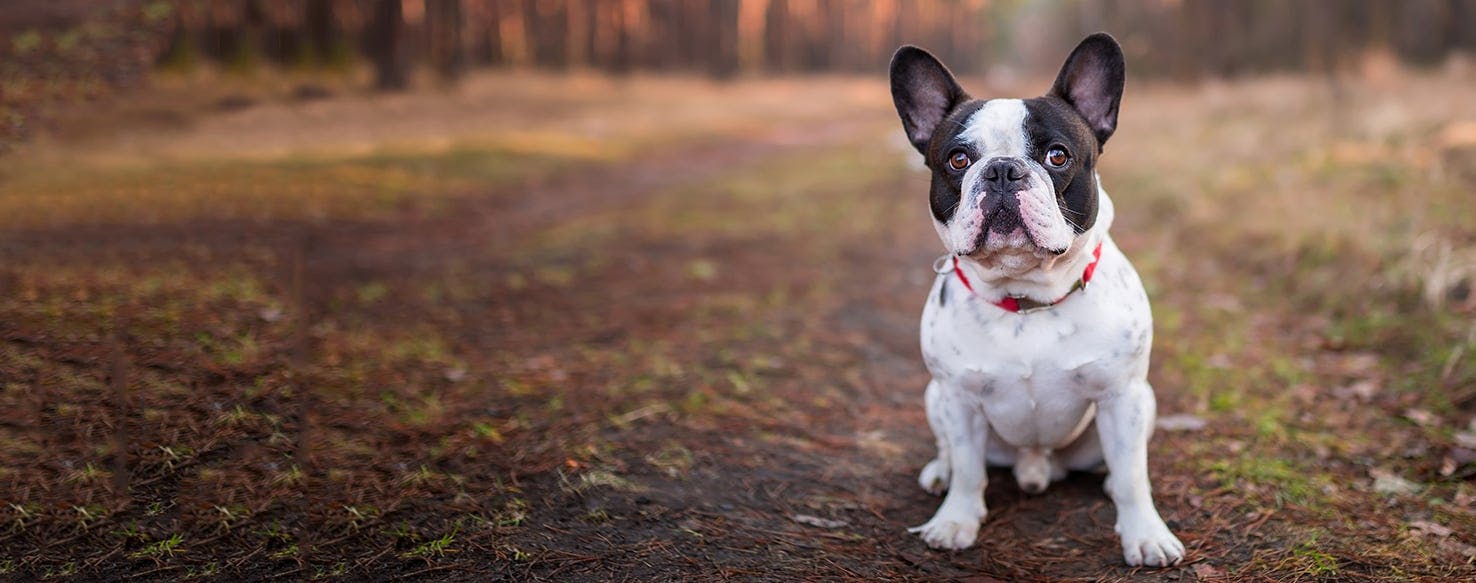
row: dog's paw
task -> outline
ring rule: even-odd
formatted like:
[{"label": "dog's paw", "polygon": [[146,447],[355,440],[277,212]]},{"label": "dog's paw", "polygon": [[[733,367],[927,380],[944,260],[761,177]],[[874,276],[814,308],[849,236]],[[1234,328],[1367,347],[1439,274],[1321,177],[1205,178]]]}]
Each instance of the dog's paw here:
[{"label": "dog's paw", "polygon": [[1160,520],[1138,522],[1131,527],[1124,525],[1119,527],[1123,547],[1124,559],[1129,566],[1163,567],[1178,564],[1185,556],[1185,547]]},{"label": "dog's paw", "polygon": [[946,513],[941,511],[924,525],[907,529],[911,533],[918,534],[931,548],[950,550],[960,550],[972,546],[976,539],[984,513],[978,513],[978,518],[973,518],[964,513]]},{"label": "dog's paw", "polygon": [[933,495],[939,495],[946,491],[951,475],[949,463],[941,459],[934,459],[927,464],[920,473],[918,481],[923,490]]}]

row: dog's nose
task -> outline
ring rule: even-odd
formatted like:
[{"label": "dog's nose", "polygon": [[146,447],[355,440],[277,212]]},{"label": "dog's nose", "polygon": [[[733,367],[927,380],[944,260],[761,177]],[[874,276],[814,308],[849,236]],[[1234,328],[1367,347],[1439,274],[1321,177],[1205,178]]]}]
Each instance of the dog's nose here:
[{"label": "dog's nose", "polygon": [[982,180],[992,189],[1003,191],[1012,191],[1029,176],[1027,169],[1021,161],[1015,158],[1001,158],[990,159],[980,174]]}]

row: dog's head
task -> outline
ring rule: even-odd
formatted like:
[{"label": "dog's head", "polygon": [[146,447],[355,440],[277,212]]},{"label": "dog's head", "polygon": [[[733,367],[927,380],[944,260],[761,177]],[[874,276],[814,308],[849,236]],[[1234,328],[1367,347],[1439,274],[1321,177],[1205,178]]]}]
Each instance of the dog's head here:
[{"label": "dog's head", "polygon": [[1124,85],[1124,58],[1119,44],[1109,35],[1100,32],[1084,39],[1066,60],[1052,88],[1045,96],[1031,99],[972,99],[958,84],[953,75],[937,58],[921,48],[904,46],[895,54],[890,67],[891,91],[909,141],[922,153],[932,173],[930,205],[937,232],[950,252],[1008,269],[1011,264],[1025,270],[1067,252],[1078,238],[1095,226],[1098,210],[1097,158],[1115,129]]}]

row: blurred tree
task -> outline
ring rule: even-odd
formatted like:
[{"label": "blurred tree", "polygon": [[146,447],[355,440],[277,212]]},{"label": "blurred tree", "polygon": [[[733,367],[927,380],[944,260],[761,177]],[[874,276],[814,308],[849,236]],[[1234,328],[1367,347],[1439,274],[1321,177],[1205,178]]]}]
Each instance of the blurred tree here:
[{"label": "blurred tree", "polygon": [[770,0],[765,15],[764,56],[766,69],[772,72],[784,72],[790,69],[790,62],[789,58],[791,50],[787,43],[791,37],[789,26],[788,0]]},{"label": "blurred tree", "polygon": [[346,44],[340,22],[340,15],[336,14],[334,0],[307,0],[303,5],[305,14],[303,19],[306,30],[306,45],[312,61],[320,65],[336,67],[345,64],[348,59]]},{"label": "blurred tree", "polygon": [[427,20],[426,32],[432,60],[436,70],[443,79],[456,80],[464,75],[468,62],[463,36],[465,17],[462,0],[426,0]]},{"label": "blurred tree", "polygon": [[401,90],[409,86],[412,69],[411,60],[408,53],[407,40],[408,34],[402,0],[375,0],[375,6],[366,41],[375,65],[375,86],[383,90]]},{"label": "blurred tree", "polygon": [[569,34],[568,0],[526,0],[526,9],[524,13],[524,21],[530,40],[534,64],[553,69],[566,69],[569,64],[568,38]]},{"label": "blurred tree", "polygon": [[739,28],[740,0],[712,0],[712,12],[715,22],[712,33],[709,38],[713,46],[710,54],[709,69],[712,75],[719,78],[731,78],[739,72]]}]

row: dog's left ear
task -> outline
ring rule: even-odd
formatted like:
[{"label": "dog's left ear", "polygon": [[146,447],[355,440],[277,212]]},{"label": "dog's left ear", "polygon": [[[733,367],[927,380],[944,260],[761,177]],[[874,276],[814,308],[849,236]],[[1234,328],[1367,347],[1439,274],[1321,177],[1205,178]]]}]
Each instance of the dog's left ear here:
[{"label": "dog's left ear", "polygon": [[1066,60],[1049,94],[1062,99],[1071,105],[1089,124],[1097,137],[1100,148],[1115,131],[1125,80],[1125,64],[1123,52],[1118,42],[1108,33],[1096,33],[1085,38],[1074,50]]}]

